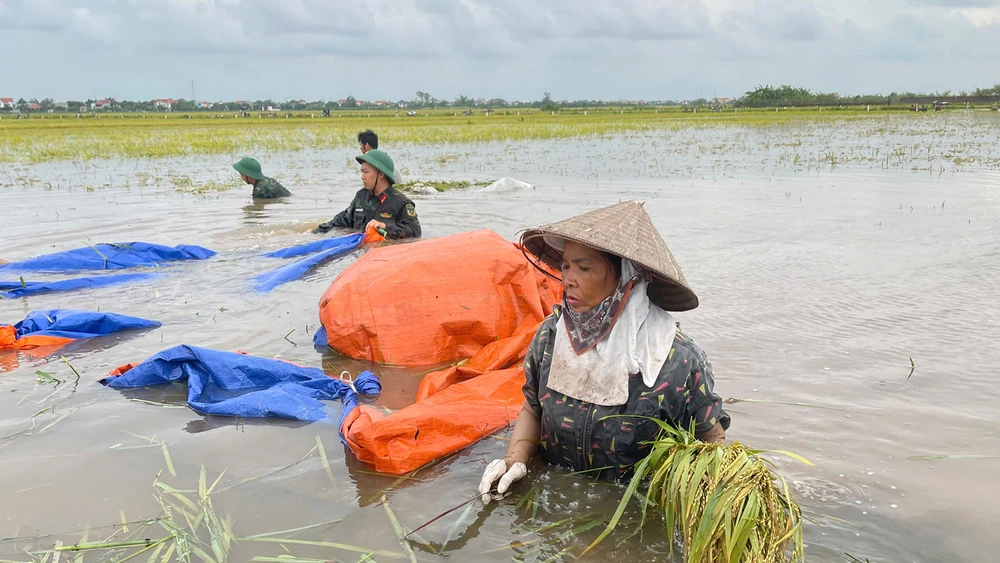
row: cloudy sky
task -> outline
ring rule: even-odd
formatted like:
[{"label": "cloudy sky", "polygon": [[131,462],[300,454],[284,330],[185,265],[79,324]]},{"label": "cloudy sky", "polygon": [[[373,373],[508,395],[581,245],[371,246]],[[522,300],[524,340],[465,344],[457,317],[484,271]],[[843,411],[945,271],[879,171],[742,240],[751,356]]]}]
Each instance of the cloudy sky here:
[{"label": "cloudy sky", "polygon": [[75,99],[111,96],[119,99],[190,98],[192,78],[197,99],[335,99],[352,95],[364,99],[412,99],[418,90],[446,100],[461,95],[534,100],[547,90],[557,99],[684,99],[737,96],[759,84],[789,84],[840,94],[959,90],[1000,83],[1000,0],[172,0],[0,0],[0,97]]}]

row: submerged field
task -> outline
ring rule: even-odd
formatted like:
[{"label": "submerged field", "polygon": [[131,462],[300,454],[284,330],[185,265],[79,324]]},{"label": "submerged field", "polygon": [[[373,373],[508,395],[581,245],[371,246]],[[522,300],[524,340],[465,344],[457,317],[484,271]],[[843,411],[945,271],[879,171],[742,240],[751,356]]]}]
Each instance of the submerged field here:
[{"label": "submerged field", "polygon": [[[804,515],[807,561],[983,561],[995,554],[994,523],[1000,519],[997,365],[1000,259],[1000,114],[952,111],[938,113],[625,114],[476,116],[205,119],[0,120],[0,260],[10,260],[102,242],[139,241],[202,245],[221,253],[211,260],[171,267],[164,278],[129,285],[0,301],[0,323],[18,322],[28,311],[58,307],[119,312],[161,321],[161,329],[81,343],[42,360],[23,356],[0,373],[0,561],[144,561],[171,561],[190,549],[192,561],[574,561],[606,526],[625,489],[536,463],[511,497],[485,507],[471,500],[485,465],[508,446],[504,431],[402,479],[375,474],[340,446],[335,424],[204,417],[186,408],[184,387],[169,386],[124,393],[94,383],[112,368],[182,343],[277,357],[337,374],[371,369],[383,379],[378,405],[389,412],[410,403],[424,369],[406,369],[354,361],[311,347],[320,295],[358,253],[335,260],[265,296],[251,291],[250,278],[276,265],[260,253],[316,239],[308,231],[345,207],[358,187],[355,136],[360,129],[375,129],[409,181],[449,190],[413,195],[427,239],[486,228],[514,241],[518,231],[627,199],[641,199],[701,300],[700,308],[677,316],[684,330],[707,351],[733,422],[729,437],[753,447],[794,451],[816,466],[774,457]],[[613,533],[586,556],[611,561],[663,561],[673,542],[654,510],[643,527],[633,506]],[[281,202],[254,202],[230,166],[236,155],[252,154],[295,195]],[[486,181],[511,176],[535,187],[507,192],[481,191]],[[461,507],[400,542],[398,529],[413,530],[456,506]]]},{"label": "submerged field", "polygon": [[[823,148],[814,144],[816,133],[841,123],[856,129],[860,146],[846,147],[840,151],[829,150],[811,158],[831,164],[861,160],[884,163],[888,168],[914,157],[934,158],[958,164],[979,161],[991,167],[1000,167],[1000,152],[989,144],[989,137],[965,139],[963,144],[955,145],[948,129],[955,126],[956,110],[946,114],[893,112],[791,110],[771,111],[766,110],[687,113],[674,110],[602,111],[546,113],[535,110],[505,110],[488,116],[480,112],[470,116],[440,110],[415,117],[392,111],[334,113],[331,117],[299,112],[295,116],[234,118],[233,114],[178,116],[171,114],[114,114],[83,118],[48,114],[25,120],[0,119],[0,162],[42,162],[58,160],[129,159],[257,152],[281,152],[338,148],[356,145],[357,132],[369,128],[375,129],[386,146],[411,145],[446,145],[527,140],[550,143],[573,137],[607,138],[612,136],[656,132],[676,132],[682,141],[713,152],[751,152],[779,148],[797,163],[810,164],[809,151]],[[996,126],[998,119],[996,112],[962,111],[967,126],[980,127]],[[728,133],[734,138],[706,146],[684,137],[704,131]],[[752,131],[769,137],[764,144],[740,145],[740,136]],[[872,141],[896,135],[904,136],[898,146],[880,146]],[[927,144],[908,138],[913,128],[936,141]]]}]

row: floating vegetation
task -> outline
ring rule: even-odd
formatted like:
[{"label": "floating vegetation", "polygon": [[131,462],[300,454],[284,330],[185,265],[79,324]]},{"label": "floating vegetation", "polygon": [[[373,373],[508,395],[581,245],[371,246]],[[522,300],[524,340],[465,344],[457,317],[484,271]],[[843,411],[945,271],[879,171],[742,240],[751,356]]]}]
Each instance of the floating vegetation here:
[{"label": "floating vegetation", "polygon": [[[671,535],[677,530],[683,539],[685,561],[693,563],[780,562],[803,558],[802,515],[783,478],[772,473],[767,461],[757,456],[765,450],[750,450],[738,442],[728,444],[704,443],[694,438],[694,430],[676,429],[664,422],[654,419],[662,428],[649,455],[636,465],[634,475],[614,515],[604,531],[584,552],[588,551],[605,538],[617,525],[629,501],[641,483],[649,479],[648,490],[643,501],[643,523],[650,503],[662,508],[667,533]],[[808,461],[791,452],[775,452],[787,455],[810,465]]]},{"label": "floating vegetation", "polygon": [[457,180],[453,181],[441,180],[423,180],[404,183],[399,184],[395,186],[398,190],[405,192],[420,193],[430,193],[466,189],[474,187],[484,187],[489,185],[493,182],[489,180],[479,181],[481,180]]},{"label": "floating vegetation", "polygon": [[174,190],[178,192],[196,195],[206,195],[231,191],[239,188],[244,185],[238,177],[227,181],[217,181],[195,182],[187,175],[172,178],[172,182],[174,186]]},{"label": "floating vegetation", "polygon": [[[59,561],[63,553],[82,563],[84,553],[95,553],[103,561],[150,561],[164,563],[168,561],[222,563],[229,561],[233,548],[238,544],[270,544],[282,548],[286,553],[276,556],[256,555],[250,561],[311,562],[325,562],[333,559],[301,558],[288,553],[288,546],[310,546],[321,550],[361,554],[363,560],[375,557],[416,561],[408,542],[403,542],[405,552],[373,549],[332,541],[315,541],[291,537],[299,533],[337,524],[341,518],[295,528],[240,537],[235,532],[231,515],[219,516],[211,498],[226,489],[218,488],[226,472],[221,473],[210,482],[206,470],[202,465],[196,489],[179,489],[161,480],[159,473],[153,482],[153,496],[160,508],[159,514],[154,517],[135,521],[127,521],[124,511],[120,511],[121,523],[82,530],[79,541],[70,544],[56,538],[51,549],[24,549],[21,553],[31,559],[16,562],[47,563]],[[0,543],[29,543],[56,536],[51,534],[43,536],[3,538]],[[92,533],[113,528],[112,533],[100,541],[89,541]],[[398,535],[403,530],[386,502],[385,509]],[[232,488],[251,481],[245,480],[228,487]],[[57,535],[69,536],[77,531]],[[168,468],[173,465],[167,457]],[[11,561],[0,557],[0,562]],[[152,441],[156,438],[143,438]]]}]

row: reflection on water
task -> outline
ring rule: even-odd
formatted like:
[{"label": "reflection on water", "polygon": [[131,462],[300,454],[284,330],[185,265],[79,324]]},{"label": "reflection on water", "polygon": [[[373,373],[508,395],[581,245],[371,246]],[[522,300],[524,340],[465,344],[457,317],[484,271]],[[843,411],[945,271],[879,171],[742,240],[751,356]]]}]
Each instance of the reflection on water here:
[{"label": "reflection on water", "polygon": [[276,216],[280,213],[282,205],[288,203],[284,197],[279,199],[252,199],[252,203],[244,206],[243,211],[246,225],[255,225],[262,224],[263,220]]},{"label": "reflection on water", "polygon": [[[793,450],[816,463],[813,468],[773,455],[811,521],[805,530],[810,561],[844,561],[844,553],[874,561],[981,561],[997,547],[991,524],[1000,520],[997,458],[914,460],[915,456],[970,454],[1000,456],[995,366],[999,364],[1000,176],[995,170],[998,123],[976,115],[954,114],[753,129],[721,128],[633,134],[615,138],[465,146],[397,147],[415,179],[519,178],[539,188],[506,193],[458,192],[413,196],[427,237],[489,227],[513,241],[518,230],[630,198],[641,199],[702,300],[700,308],[677,318],[712,357],[720,394],[750,400],[733,405],[732,437],[756,447]],[[381,499],[384,494],[400,523],[411,530],[454,508],[410,538],[419,560],[489,561],[570,559],[596,538],[624,490],[535,463],[510,497],[487,506],[469,503],[486,463],[506,450],[503,432],[405,478],[375,475],[340,445],[335,422],[252,421],[200,416],[186,408],[183,385],[119,393],[93,383],[117,365],[144,359],[169,346],[188,344],[253,353],[321,367],[331,375],[373,370],[384,382],[374,407],[389,412],[409,403],[425,370],[376,366],[312,348],[319,299],[331,280],[363,251],[331,260],[308,276],[263,295],[252,292],[250,278],[284,262],[259,256],[267,251],[316,239],[308,231],[346,206],[360,182],[344,151],[267,155],[280,180],[296,195],[280,201],[252,202],[243,189],[197,196],[151,180],[182,172],[196,182],[225,179],[229,160],[211,157],[130,163],[13,165],[0,172],[0,185],[23,176],[45,180],[6,187],[0,258],[10,260],[96,242],[137,240],[204,245],[221,253],[206,262],[173,264],[157,281],[0,302],[0,322],[19,321],[29,310],[53,307],[109,310],[160,320],[160,329],[82,342],[60,352],[82,376],[77,385],[66,362],[20,355],[0,381],[0,537],[42,538],[0,543],[0,559],[27,559],[22,551],[81,541],[85,529],[156,516],[162,510],[151,498],[155,476],[179,489],[196,489],[202,465],[211,481],[225,470],[212,504],[220,515],[231,514],[238,537],[322,524],[287,536],[403,553]],[[644,528],[634,506],[594,558],[663,562],[672,542],[654,513]],[[233,546],[232,562],[284,553],[276,544],[244,541]],[[362,553],[290,543],[288,550],[302,557],[358,560]],[[120,525],[89,533],[89,541],[123,538]],[[38,380],[37,369],[66,381],[58,386]],[[169,473],[160,440],[166,443],[176,477]],[[955,160],[963,149],[978,157]]]}]

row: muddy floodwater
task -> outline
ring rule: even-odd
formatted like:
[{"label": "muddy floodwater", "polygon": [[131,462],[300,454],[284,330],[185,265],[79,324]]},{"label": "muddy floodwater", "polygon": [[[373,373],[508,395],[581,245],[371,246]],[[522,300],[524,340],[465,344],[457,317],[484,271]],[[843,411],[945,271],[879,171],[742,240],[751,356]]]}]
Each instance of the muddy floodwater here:
[{"label": "muddy floodwater", "polygon": [[[676,317],[712,359],[719,394],[742,400],[728,405],[733,421],[728,437],[757,448],[793,450],[815,466],[772,455],[805,513],[806,554],[809,561],[994,561],[1000,548],[1000,389],[1000,114],[957,112],[741,127],[696,127],[597,138],[470,145],[385,146],[409,179],[445,180],[517,178],[537,187],[509,192],[466,190],[413,196],[427,239],[486,227],[513,241],[520,230],[628,199],[641,199],[701,299],[700,308]],[[162,328],[78,343],[43,361],[23,356],[0,377],[0,560],[29,561],[56,544],[166,537],[161,527],[140,522],[164,516],[154,478],[197,498],[202,466],[209,485],[223,473],[210,500],[220,519],[230,515],[235,538],[266,534],[297,541],[236,541],[230,562],[291,554],[308,560],[407,560],[381,499],[384,494],[398,522],[410,530],[473,497],[484,466],[507,447],[503,431],[403,480],[374,474],[343,449],[334,422],[301,423],[204,417],[185,407],[182,385],[122,393],[95,383],[111,369],[179,344],[248,352],[323,367],[329,374],[373,369],[385,388],[377,403],[390,411],[408,404],[425,369],[387,368],[361,363],[312,348],[319,298],[337,274],[360,255],[349,253],[265,295],[252,292],[250,278],[277,265],[261,252],[316,239],[307,231],[345,207],[360,184],[351,149],[253,155],[295,195],[281,202],[253,203],[248,186],[231,189],[235,155],[150,160],[0,164],[0,259],[13,260],[105,241],[203,245],[220,253],[210,260],[173,265],[164,277],[129,285],[0,301],[0,323],[15,323],[32,309],[67,308],[111,311],[159,320]],[[458,509],[410,537],[418,561],[565,561],[575,560],[612,514],[624,490],[536,463],[510,498]],[[585,561],[681,561],[656,513],[641,530],[635,509]],[[63,561],[120,560],[138,548],[114,552],[62,553]],[[40,370],[62,381],[59,385],[35,373]]]}]

